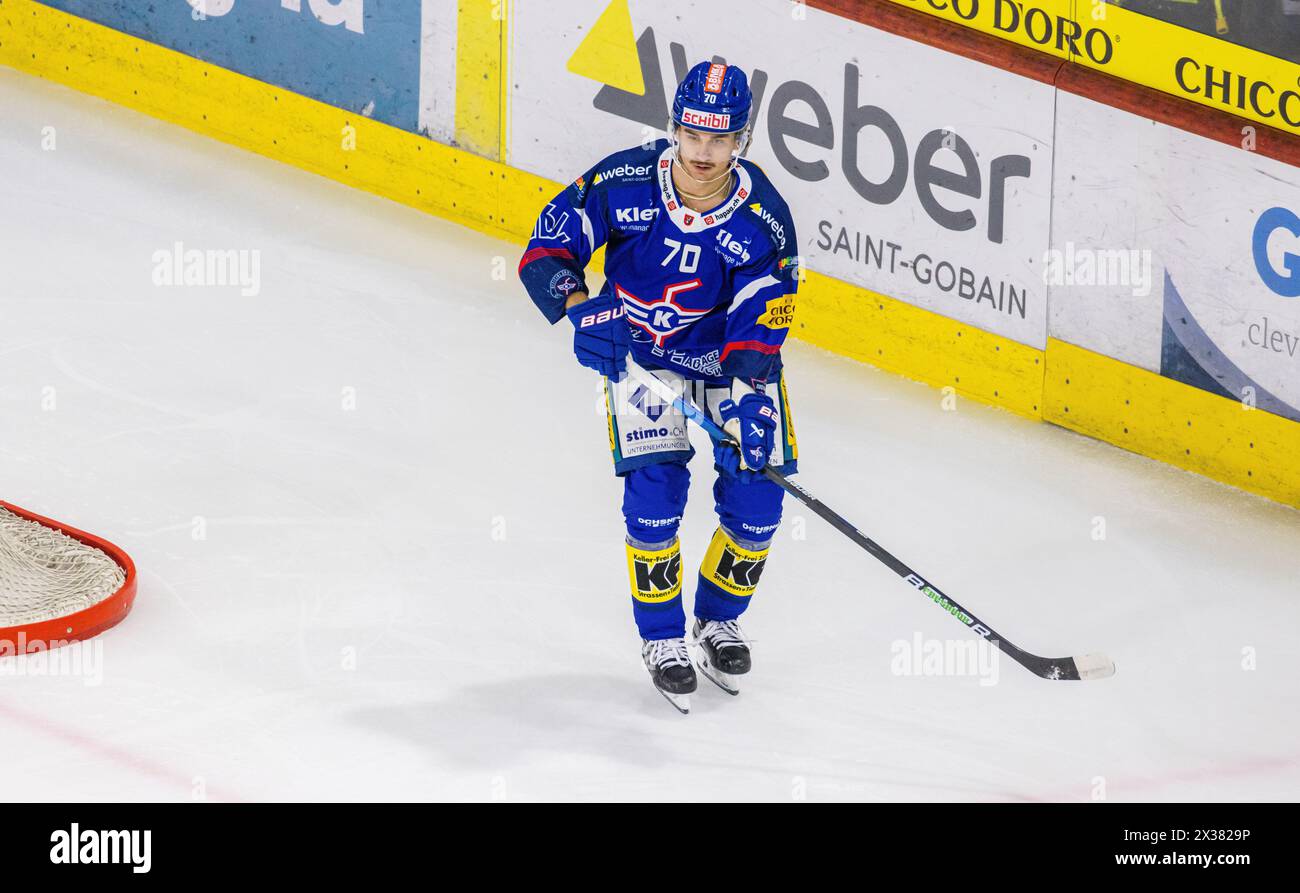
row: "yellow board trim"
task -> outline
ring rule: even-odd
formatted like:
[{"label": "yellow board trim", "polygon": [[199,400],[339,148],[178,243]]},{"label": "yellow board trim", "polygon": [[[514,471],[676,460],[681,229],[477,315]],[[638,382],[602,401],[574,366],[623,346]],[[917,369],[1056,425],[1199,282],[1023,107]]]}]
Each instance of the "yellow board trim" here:
[{"label": "yellow board trim", "polygon": [[508,48],[508,0],[457,0],[457,15],[455,118],[456,142],[467,150],[496,161],[505,160],[505,100],[508,81],[503,75]]},{"label": "yellow board trim", "polygon": [[[894,3],[1096,70],[1293,134],[1300,134],[1300,122],[1288,124],[1268,101],[1276,105],[1284,93],[1300,91],[1300,65],[1277,57],[1098,0],[1025,0],[975,3],[970,0],[890,0]],[[1232,75],[1229,81],[1233,94],[1229,101],[1206,97],[1204,89],[1206,66]],[[1237,74],[1269,86],[1258,91],[1262,113],[1246,101],[1243,108],[1236,103]],[[1178,62],[1187,56],[1200,65],[1200,93],[1189,93],[1178,81]],[[1095,29],[1093,59],[1083,46],[1083,37],[1074,41],[1084,52],[1070,52],[1071,43],[1059,39],[1062,21],[1085,36]],[[1024,26],[1026,16],[1032,16],[1037,36],[1051,36],[1045,45],[1030,38]],[[1294,121],[1300,114],[1300,97],[1287,103]],[[956,7],[976,13],[972,18],[957,14]],[[1185,68],[1183,81],[1187,83],[1189,71]],[[1012,14],[1017,27],[1010,29]],[[1105,49],[1102,34],[1109,38]]]},{"label": "yellow board trim", "polygon": [[1048,340],[1043,419],[1058,425],[1293,506],[1300,507],[1300,425],[1271,413],[1243,408],[1243,404],[1055,339]]},{"label": "yellow board trim", "polygon": [[1043,351],[910,304],[808,270],[799,294],[799,308],[792,334],[814,345],[941,388],[953,388],[956,393],[1035,419],[1040,418],[1043,369]]},{"label": "yellow board trim", "polygon": [[1075,0],[1031,0],[1015,3],[1016,28],[1011,29],[1012,21],[1006,16],[998,17],[998,13],[1010,7],[1001,7],[993,0],[978,2],[969,0],[891,0],[896,4],[1028,47],[1063,58],[1069,58],[1068,48],[1057,49],[1054,40],[1045,45],[1031,39],[1023,25],[1024,14],[1031,10],[1040,11],[1050,17],[1050,21],[1055,23],[1058,16],[1073,19]]}]

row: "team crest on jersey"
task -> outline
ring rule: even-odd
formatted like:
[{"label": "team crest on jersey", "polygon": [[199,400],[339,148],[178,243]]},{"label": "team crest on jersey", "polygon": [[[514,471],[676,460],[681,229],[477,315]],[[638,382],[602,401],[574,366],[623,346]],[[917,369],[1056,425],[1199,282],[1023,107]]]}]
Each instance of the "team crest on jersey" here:
[{"label": "team crest on jersey", "polygon": [[644,301],[616,285],[615,289],[626,307],[628,322],[648,334],[656,346],[662,348],[667,339],[692,325],[695,321],[709,313],[713,308],[697,310],[688,309],[677,302],[676,295],[700,287],[702,280],[696,279],[688,282],[672,284],[665,287],[662,297],[654,301]]},{"label": "team crest on jersey", "polygon": [[547,207],[539,217],[532,233],[532,239],[542,241],[557,240],[562,243],[569,243],[569,236],[565,228],[571,212],[564,210],[557,217],[555,203],[548,203]]},{"label": "team crest on jersey", "polygon": [[552,295],[561,298],[567,298],[582,285],[577,278],[570,272],[566,270],[560,270],[552,277],[549,286]]}]

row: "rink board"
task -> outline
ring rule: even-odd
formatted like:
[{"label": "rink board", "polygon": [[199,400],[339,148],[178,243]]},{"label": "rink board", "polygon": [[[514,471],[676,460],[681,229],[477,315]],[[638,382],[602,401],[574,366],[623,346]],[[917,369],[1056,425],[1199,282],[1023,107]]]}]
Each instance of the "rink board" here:
[{"label": "rink board", "polygon": [[1300,426],[1274,414],[1244,407],[1239,401],[1219,397],[1160,375],[1054,339],[1049,342],[1043,411],[1043,419],[1135,452],[1300,507],[1300,478],[1296,459],[1300,454]]},{"label": "rink board", "polygon": [[[0,0],[0,63],[62,83],[221,140],[516,243],[525,241],[537,209],[561,184],[252,79],[27,0]],[[798,338],[1032,418],[1041,418],[1292,505],[1299,505],[1300,457],[1294,424],[1261,411],[1247,411],[1220,397],[1051,338],[1040,350],[883,295],[812,272],[801,296]],[[499,157],[508,142],[505,78],[492,46],[508,46],[507,22],[491,15],[486,4],[461,2],[460,53],[474,50],[490,70],[457,65],[456,123],[481,151]],[[1165,406],[1144,416],[1140,435],[1124,433],[1125,405]],[[473,95],[459,92],[468,79],[475,82]]]},{"label": "rink board", "polygon": [[[1202,105],[1300,135],[1300,64],[1184,28],[1126,8],[1089,0],[887,0],[901,6],[1115,77]],[[852,15],[858,0],[812,0],[811,5]]]}]

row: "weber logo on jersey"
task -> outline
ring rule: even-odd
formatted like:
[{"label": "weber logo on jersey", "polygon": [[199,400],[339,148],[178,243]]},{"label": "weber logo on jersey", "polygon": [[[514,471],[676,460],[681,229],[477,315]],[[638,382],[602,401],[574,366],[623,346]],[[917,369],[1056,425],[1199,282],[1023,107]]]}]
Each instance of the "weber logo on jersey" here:
[{"label": "weber logo on jersey", "polygon": [[778,241],[777,250],[784,251],[787,243],[785,229],[782,223],[762,206],[758,201],[748,207],[763,220],[769,227]]},{"label": "weber logo on jersey", "polygon": [[593,180],[592,185],[594,186],[606,180],[617,178],[630,178],[643,177],[649,175],[652,169],[650,165],[641,166],[625,164],[608,170],[597,173]]}]

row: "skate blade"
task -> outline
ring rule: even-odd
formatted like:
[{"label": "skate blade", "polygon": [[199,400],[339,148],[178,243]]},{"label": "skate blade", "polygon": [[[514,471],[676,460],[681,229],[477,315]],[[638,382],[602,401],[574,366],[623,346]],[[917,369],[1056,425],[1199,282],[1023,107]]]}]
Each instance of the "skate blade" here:
[{"label": "skate blade", "polygon": [[698,667],[703,675],[729,695],[735,696],[740,693],[738,677],[721,672],[711,665],[705,658],[698,662]]},{"label": "skate blade", "polygon": [[690,713],[690,694],[675,694],[667,692],[655,686],[655,690],[661,694],[670,704],[682,714],[686,715]]}]

